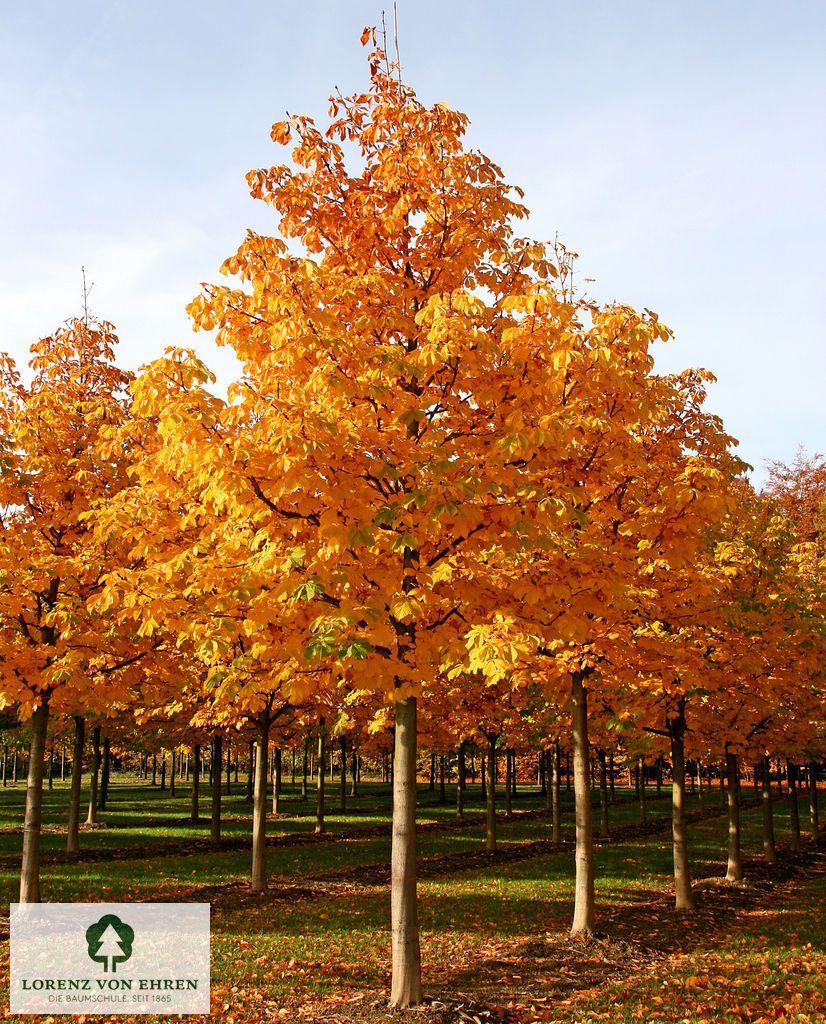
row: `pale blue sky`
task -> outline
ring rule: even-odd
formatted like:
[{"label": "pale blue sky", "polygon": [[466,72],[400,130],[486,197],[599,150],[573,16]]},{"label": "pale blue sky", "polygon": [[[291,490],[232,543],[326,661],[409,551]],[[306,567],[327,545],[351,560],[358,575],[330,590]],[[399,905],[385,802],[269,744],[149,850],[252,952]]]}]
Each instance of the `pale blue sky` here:
[{"label": "pale blue sky", "polygon": [[[647,2],[511,3],[399,0],[399,30],[404,75],[425,102],[443,100],[471,116],[470,142],[501,164],[509,180],[524,187],[535,238],[560,238],[580,254],[580,274],[596,279],[591,294],[654,309],[678,334],[658,359],[663,369],[705,365],[720,378],[710,397],[748,462],[791,458],[798,443],[826,450],[826,4],[818,2]],[[286,111],[323,116],[333,86],[349,92],[366,84],[364,52],[357,41],[364,25],[381,23],[381,2],[258,2],[79,0],[71,4],[30,0],[4,6],[0,36],[0,115],[4,142],[0,173],[0,346],[24,362],[29,343],[80,311],[80,264],[94,282],[92,309],[120,329],[122,362],[135,367],[172,344],[196,346],[226,384],[232,360],[190,330],[183,307],[237,245],[249,225],[265,231],[273,224],[265,208],[247,197],[244,172],[279,160],[268,127]]]}]

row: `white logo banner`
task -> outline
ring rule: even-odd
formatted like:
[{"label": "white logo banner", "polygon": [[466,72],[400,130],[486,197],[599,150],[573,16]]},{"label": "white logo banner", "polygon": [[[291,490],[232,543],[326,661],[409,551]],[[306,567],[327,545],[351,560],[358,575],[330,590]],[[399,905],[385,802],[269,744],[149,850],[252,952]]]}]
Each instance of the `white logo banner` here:
[{"label": "white logo banner", "polygon": [[10,904],[10,1009],[12,1013],[59,1014],[93,1013],[98,1014],[209,1014],[210,1003],[210,904],[146,903],[98,904],[88,903]]}]

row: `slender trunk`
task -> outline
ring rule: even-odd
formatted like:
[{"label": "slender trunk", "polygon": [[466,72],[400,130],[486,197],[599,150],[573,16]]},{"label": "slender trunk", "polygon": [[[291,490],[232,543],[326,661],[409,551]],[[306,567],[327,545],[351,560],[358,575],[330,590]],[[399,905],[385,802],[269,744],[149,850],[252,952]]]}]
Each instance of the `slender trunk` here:
[{"label": "slender trunk", "polygon": [[106,810],[109,786],[111,757],[110,740],[108,736],[104,736],[103,741],[103,754],[100,783],[98,806],[99,810]]},{"label": "slender trunk", "polygon": [[561,802],[560,755],[560,746],[559,739],[555,738],[551,753],[551,783],[550,787],[552,795],[552,841],[556,844],[561,843]]},{"label": "slender trunk", "polygon": [[656,778],[657,796],[660,797],[662,793],[663,777],[663,760],[662,755],[659,755],[657,759]]},{"label": "slender trunk", "polygon": [[763,820],[763,844],[765,861],[769,864],[775,864],[777,860],[775,844],[771,790],[770,760],[768,756],[764,756],[762,763],[762,798]]},{"label": "slender trunk", "polygon": [[226,771],[226,780],[225,784],[226,788],[226,795],[231,796],[231,778],[232,768],[231,749],[231,745],[228,741],[227,748]]},{"label": "slender trunk", "polygon": [[50,747],[49,758],[48,783],[48,789],[53,791],[54,783],[54,742],[53,740]]},{"label": "slender trunk", "polygon": [[294,790],[296,779],[296,752],[294,744],[291,749],[291,785]]},{"label": "slender trunk", "polygon": [[221,770],[223,762],[222,738],[221,734],[215,734],[212,743],[212,763],[213,767],[211,784],[212,788],[211,797],[210,833],[212,842],[217,843],[221,841],[221,819],[222,775]]},{"label": "slender trunk", "polygon": [[324,769],[325,765],[325,719],[321,717],[319,726],[318,743],[317,799],[316,808],[316,819],[314,831],[317,835],[325,832],[324,817],[325,775]]},{"label": "slender trunk", "polygon": [[72,758],[72,767],[67,834],[67,854],[76,856],[79,852],[79,831],[80,809],[84,746],[85,742],[85,720],[81,715],[74,716],[75,731]]},{"label": "slender trunk", "polygon": [[272,812],[274,816],[279,813],[281,793],[282,791],[282,748],[276,747],[273,752],[272,779],[272,785],[273,789],[272,798]]},{"label": "slender trunk", "polygon": [[684,737],[686,729],[685,710],[685,699],[679,701],[677,717],[668,720],[672,757],[672,826],[675,891],[675,910],[680,911],[690,911],[694,907],[688,859],[687,828],[685,818],[685,770]]},{"label": "slender trunk", "polygon": [[696,790],[698,794],[698,803],[702,806],[704,800],[703,787],[702,765],[699,759],[695,762],[696,772]]},{"label": "slender trunk", "polygon": [[726,880],[731,881],[740,881],[743,877],[741,850],[740,819],[740,774],[737,756],[729,751],[727,745],[726,752],[727,796],[728,804],[728,858]]},{"label": "slender trunk", "polygon": [[550,749],[546,750],[543,749],[541,756],[543,767],[543,777],[545,781],[545,787],[543,791],[545,796],[545,807],[546,811],[552,811],[554,797],[551,782],[551,764],[552,754]]},{"label": "slender trunk", "polygon": [[644,825],[647,820],[646,790],[645,761],[644,757],[640,756],[638,762],[639,794],[639,824]]},{"label": "slender trunk", "polygon": [[799,810],[797,788],[797,766],[789,761],[787,765],[788,787],[790,815],[791,843],[791,849],[793,853],[798,853],[801,849]]},{"label": "slender trunk", "polygon": [[816,841],[819,835],[819,818],[817,794],[817,764],[811,761],[809,765],[810,822],[811,820],[811,831],[812,839]]},{"label": "slender trunk", "polygon": [[175,748],[173,747],[170,754],[170,774],[169,778],[170,782],[170,796],[174,797],[176,793],[176,779],[177,773],[176,768],[179,764],[180,759]]},{"label": "slender trunk", "polygon": [[726,783],[727,766],[724,762],[720,767],[720,803],[724,805],[727,801]]},{"label": "slender trunk", "polygon": [[546,770],[547,752],[541,747],[538,757],[537,776],[537,783],[543,795],[547,795],[548,786],[547,785]]},{"label": "slender trunk", "polygon": [[32,737],[29,760],[23,835],[23,848],[21,870],[19,903],[40,903],[40,837],[44,762],[49,712],[49,704],[45,703],[35,709],[31,719]]},{"label": "slender trunk", "polygon": [[248,752],[249,763],[247,777],[246,798],[248,802],[253,802],[255,770],[255,745],[254,741],[249,741]]},{"label": "slender trunk", "polygon": [[166,789],[166,757],[162,751],[161,772],[161,783],[160,788],[162,792]]},{"label": "slender trunk", "polygon": [[301,801],[306,801],[308,794],[308,750],[309,740],[305,736],[304,745],[302,767]]},{"label": "slender trunk", "polygon": [[199,807],[200,785],[200,773],[201,749],[200,744],[194,744],[192,750],[192,779],[191,800],[190,823],[197,824],[200,819]]},{"label": "slender trunk", "polygon": [[8,746],[5,742],[3,748],[2,773],[2,785],[4,789],[7,785],[7,762]]},{"label": "slender trunk", "polygon": [[157,782],[157,756],[156,752],[153,752],[152,759],[152,787],[156,786]]},{"label": "slender trunk", "polygon": [[431,753],[430,762],[430,772],[429,791],[435,794],[436,759],[435,753]]},{"label": "slender trunk", "polygon": [[94,824],[97,822],[98,800],[98,784],[100,768],[100,745],[101,729],[100,725],[96,725],[93,730],[92,739],[93,756],[90,777],[90,794],[86,824]]},{"label": "slender trunk", "polygon": [[415,834],[417,721],[415,697],[396,702],[395,713],[396,721],[393,784],[393,804],[391,874],[392,971],[390,1006],[399,1009],[420,1004],[422,1000],[421,967],[416,894],[416,838]]},{"label": "slender trunk", "polygon": [[446,803],[445,776],[445,770],[446,766],[445,761],[445,755],[440,755],[439,764],[440,793],[439,798],[439,803],[442,804]]},{"label": "slender trunk", "polygon": [[496,851],[496,826],[495,801],[496,753],[496,735],[488,734],[486,811],[486,851],[491,852]]},{"label": "slender trunk", "polygon": [[506,747],[506,760],[505,801],[505,815],[507,819],[513,818],[512,799],[512,780],[513,774],[512,751]]},{"label": "slender trunk", "polygon": [[487,798],[487,779],[486,760],[484,754],[480,758],[480,773],[481,799],[485,802]]},{"label": "slender trunk", "polygon": [[340,744],[341,771],[340,780],[340,810],[342,814],[346,813],[347,783],[347,755],[346,750],[347,742],[345,737],[340,737]]},{"label": "slender trunk", "polygon": [[64,739],[61,743],[61,782],[65,782],[66,752],[66,744]]},{"label": "slender trunk", "polygon": [[609,793],[609,803],[614,806],[615,800],[615,771],[614,756],[612,752],[608,759],[608,771]]},{"label": "slender trunk", "polygon": [[605,751],[599,750],[597,755],[598,759],[599,777],[600,813],[600,835],[603,839],[609,837],[608,810],[607,759]]},{"label": "slender trunk", "polygon": [[593,833],[589,772],[590,760],[587,720],[587,694],[581,674],[573,674],[572,679],[572,726],[574,757],[574,788],[576,831],[576,874],[574,915],[570,933],[572,937],[593,935],[595,916]]},{"label": "slender trunk", "polygon": [[258,723],[257,756],[255,760],[255,774],[253,796],[253,822],[251,887],[253,892],[262,892],[267,888],[266,865],[266,826],[267,804],[267,769],[270,719],[269,710],[265,709],[260,714]]},{"label": "slender trunk", "polygon": [[572,779],[570,751],[566,751],[566,792],[571,792],[571,783]]},{"label": "slender trunk", "polygon": [[358,793],[358,779],[359,757],[356,751],[354,750],[351,756],[351,781],[350,796],[353,798],[357,797]]},{"label": "slender trunk", "polygon": [[458,748],[457,769],[458,776],[457,781],[457,794],[456,813],[458,821],[463,819],[463,804],[465,784],[465,745],[463,741]]},{"label": "slender trunk", "polygon": [[18,780],[18,753],[16,745],[14,749],[13,760],[13,775],[12,782],[15,787]]}]

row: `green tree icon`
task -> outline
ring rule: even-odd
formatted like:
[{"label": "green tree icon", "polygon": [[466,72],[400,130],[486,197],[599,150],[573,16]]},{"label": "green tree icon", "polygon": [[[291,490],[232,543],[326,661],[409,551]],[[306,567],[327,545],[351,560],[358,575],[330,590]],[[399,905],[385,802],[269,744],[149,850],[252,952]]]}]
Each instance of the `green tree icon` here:
[{"label": "green tree icon", "polygon": [[104,964],[104,971],[116,972],[116,964],[128,960],[132,954],[132,944],[134,940],[134,930],[115,915],[108,914],[101,917],[99,921],[89,927],[86,932],[86,938],[89,956],[93,961]]}]

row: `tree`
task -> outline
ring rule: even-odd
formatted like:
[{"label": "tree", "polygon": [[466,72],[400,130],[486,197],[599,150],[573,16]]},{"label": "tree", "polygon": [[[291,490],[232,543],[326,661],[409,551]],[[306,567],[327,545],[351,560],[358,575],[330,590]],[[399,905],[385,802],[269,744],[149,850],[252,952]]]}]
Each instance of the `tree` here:
[{"label": "tree", "polygon": [[126,390],[132,376],[113,365],[116,338],[112,325],[87,317],[68,321],[66,327],[32,346],[32,383],[24,386],[10,358],[0,357],[0,643],[0,706],[16,708],[21,720],[31,720],[32,740],[26,803],[20,902],[40,901],[39,872],[40,813],[46,732],[51,709],[76,714],[87,708],[103,708],[128,689],[129,671],[146,652],[133,638],[112,631],[106,618],[90,611],[87,605],[119,550],[98,546],[86,518],[96,502],[110,500],[126,480],[124,455],[106,456],[101,441],[107,430],[126,416]]}]

